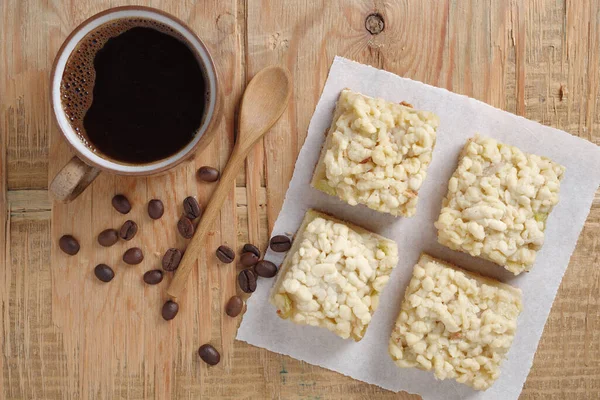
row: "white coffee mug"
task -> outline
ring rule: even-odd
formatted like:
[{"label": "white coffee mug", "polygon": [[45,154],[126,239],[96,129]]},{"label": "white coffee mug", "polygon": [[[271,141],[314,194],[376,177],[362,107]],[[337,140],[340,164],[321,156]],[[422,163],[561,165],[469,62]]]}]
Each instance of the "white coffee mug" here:
[{"label": "white coffee mug", "polygon": [[[69,202],[78,196],[98,175],[102,171],[123,175],[144,176],[157,174],[167,171],[207,146],[214,135],[220,116],[222,98],[216,70],[208,49],[187,25],[178,19],[159,10],[138,6],[127,6],[109,9],[93,16],[82,23],[69,35],[61,47],[55,59],[51,77],[51,102],[55,118],[64,137],[77,154],[55,177],[50,186],[50,191],[55,199],[65,202]],[[203,120],[194,137],[184,148],[167,158],[144,164],[132,164],[124,163],[104,157],[91,149],[83,142],[70,123],[61,101],[61,83],[68,59],[83,38],[89,33],[109,22],[126,18],[140,18],[154,20],[170,27],[185,39],[206,74],[208,90],[208,99]]]}]

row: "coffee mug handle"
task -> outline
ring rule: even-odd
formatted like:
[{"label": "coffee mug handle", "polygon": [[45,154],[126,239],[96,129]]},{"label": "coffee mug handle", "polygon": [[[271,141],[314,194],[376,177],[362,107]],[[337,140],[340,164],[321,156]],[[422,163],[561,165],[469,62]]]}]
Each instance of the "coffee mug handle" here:
[{"label": "coffee mug handle", "polygon": [[76,156],[74,156],[59,172],[52,181],[49,188],[53,198],[64,203],[68,203],[74,199],[86,189],[100,173],[99,169],[87,165]]}]

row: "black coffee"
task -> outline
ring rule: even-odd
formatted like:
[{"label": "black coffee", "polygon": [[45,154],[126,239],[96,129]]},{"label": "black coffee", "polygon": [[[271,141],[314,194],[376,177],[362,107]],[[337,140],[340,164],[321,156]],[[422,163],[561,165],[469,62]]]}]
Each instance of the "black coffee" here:
[{"label": "black coffee", "polygon": [[67,62],[61,85],[61,95],[64,109],[71,121],[72,126],[86,145],[93,150],[115,160],[128,163],[147,163],[166,158],[178,152],[193,139],[203,120],[208,97],[206,76],[198,60],[183,37],[169,27],[155,21],[143,19],[120,19],[104,25],[87,35],[80,43]]}]

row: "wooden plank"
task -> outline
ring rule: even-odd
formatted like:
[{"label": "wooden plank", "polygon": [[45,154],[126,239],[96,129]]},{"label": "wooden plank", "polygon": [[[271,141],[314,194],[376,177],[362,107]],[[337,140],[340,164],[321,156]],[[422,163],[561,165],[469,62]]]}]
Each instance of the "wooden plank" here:
[{"label": "wooden plank", "polygon": [[[8,258],[7,251],[9,248],[6,232],[10,227],[10,218],[7,206],[7,184],[6,141],[8,130],[5,113],[4,102],[0,98],[0,261],[4,266],[8,265]],[[1,271],[3,284],[0,284],[0,313],[0,321],[5,322],[8,317],[9,307],[6,306],[8,303],[7,279],[6,266]],[[4,362],[5,358],[0,356],[0,393],[6,393],[4,374],[5,370]],[[0,43],[6,43],[7,41],[8,33],[3,24],[0,28]],[[0,348],[5,349],[5,338],[7,331],[2,323],[3,329],[0,339]],[[6,79],[0,78],[0,93],[6,94]],[[3,46],[0,44],[0,65],[5,66],[6,60],[4,56]],[[6,15],[8,6],[6,1],[0,5],[1,15]]]},{"label": "wooden plank", "polygon": [[3,352],[3,359],[6,363],[3,378],[5,385],[2,398],[15,399],[35,398],[56,399],[61,398],[62,390],[60,371],[64,368],[65,350],[62,345],[61,332],[51,324],[51,271],[48,267],[50,259],[49,249],[50,245],[50,220],[41,221],[24,221],[12,222],[7,236],[8,262],[3,265],[3,314],[2,335],[4,339]]},{"label": "wooden plank", "polygon": [[[2,57],[0,57],[0,68],[3,72],[1,80],[2,96],[1,108],[4,146],[3,161],[10,170],[10,174],[5,174],[8,189],[41,189],[46,187],[48,166],[49,134],[52,124],[50,109],[47,103],[49,97],[48,82],[50,60],[54,55],[46,44],[49,37],[41,35],[57,28],[58,22],[52,10],[37,6],[29,7],[27,2],[9,2],[2,2],[2,24],[0,28],[2,39]],[[47,24],[40,30],[39,21],[46,20],[45,16],[50,16]],[[31,27],[33,30],[22,30],[23,26]]]},{"label": "wooden plank", "polygon": [[[449,23],[446,55],[443,62],[445,67],[443,77],[437,84],[455,92],[470,96],[500,108],[505,108],[506,94],[506,81],[515,80],[506,71],[507,57],[509,46],[507,31],[511,29],[510,12],[510,4],[506,2],[490,2],[472,1],[468,2],[451,2],[448,11],[448,21],[463,21],[459,23]],[[485,35],[477,34],[482,26],[489,27],[489,32]]]},{"label": "wooden plank", "polygon": [[[246,177],[245,186],[247,190],[248,206],[248,237],[247,242],[258,246],[263,254],[266,250],[268,239],[268,234],[262,237],[259,233],[260,229],[259,203],[255,194],[265,186],[265,181],[264,138],[261,138],[247,157],[246,166]],[[243,18],[240,18],[244,25],[240,27],[240,31],[245,33],[242,43],[242,49],[246,58],[248,54],[247,48],[248,44],[247,5],[243,0],[239,2],[244,6],[240,8],[239,12],[243,12]],[[245,82],[248,83],[253,76],[248,76],[247,65],[247,59],[243,62],[244,68],[243,72]]]},{"label": "wooden plank", "polygon": [[49,220],[51,215],[51,203],[47,190],[13,190],[7,192],[6,200],[8,211],[12,222],[24,220],[28,221],[39,220]]}]

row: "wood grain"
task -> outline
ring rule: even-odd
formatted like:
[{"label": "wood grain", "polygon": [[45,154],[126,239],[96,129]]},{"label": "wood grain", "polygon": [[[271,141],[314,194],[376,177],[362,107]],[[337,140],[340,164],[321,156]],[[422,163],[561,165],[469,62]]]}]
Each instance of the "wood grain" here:
[{"label": "wood grain", "polygon": [[[1,311],[0,397],[10,399],[225,398],[248,399],[417,399],[404,393],[395,394],[307,364],[234,341],[238,320],[223,315],[223,305],[236,290],[236,266],[219,264],[211,254],[223,242],[237,249],[250,240],[264,249],[283,198],[333,57],[340,55],[473,97],[600,144],[599,84],[600,80],[600,2],[548,0],[341,1],[275,0],[134,1],[165,10],[187,22],[209,46],[224,86],[225,110],[218,134],[207,150],[172,173],[151,179],[132,179],[103,175],[74,204],[50,206],[46,190],[48,179],[72,156],[52,122],[48,100],[49,72],[54,55],[69,32],[84,19],[108,7],[130,3],[124,0],[78,1],[7,0],[0,2],[0,145],[0,259],[3,264],[0,291]],[[164,250],[171,246],[186,246],[174,228],[184,197],[193,193],[205,205],[215,185],[197,183],[193,172],[202,165],[224,167],[233,146],[237,105],[245,85],[258,70],[273,63],[286,66],[294,77],[294,93],[283,118],[249,157],[204,245],[204,252],[192,274],[178,317],[169,324],[160,318],[160,309],[169,279],[157,287],[142,286],[142,272],[157,266]],[[560,288],[521,399],[589,399],[600,398],[600,195],[599,191]],[[147,260],[135,268],[118,261],[126,245],[121,243],[109,249],[99,249],[94,236],[108,226],[119,226],[128,217],[137,220],[142,229],[129,245],[142,244]],[[85,250],[80,257],[67,257],[56,251],[56,238],[67,231],[77,234]],[[222,363],[207,369],[194,352],[207,341],[222,351]],[[112,262],[118,277],[105,286],[93,279],[92,269],[97,262]],[[109,199],[117,192],[127,193],[135,207],[126,218],[113,211]],[[152,198],[162,198],[167,211],[160,221],[151,221],[145,213],[145,203]],[[375,37],[364,30],[365,17],[377,11],[385,20],[385,30]]]}]

